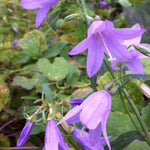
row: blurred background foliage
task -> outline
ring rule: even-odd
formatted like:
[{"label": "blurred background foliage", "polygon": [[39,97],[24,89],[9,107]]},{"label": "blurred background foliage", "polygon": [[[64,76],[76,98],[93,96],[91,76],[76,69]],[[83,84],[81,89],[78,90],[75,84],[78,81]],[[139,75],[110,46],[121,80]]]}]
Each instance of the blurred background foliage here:
[{"label": "blurred background foliage", "polygon": [[[60,0],[58,4],[53,7],[48,14],[47,21],[45,20],[39,29],[35,29],[35,19],[36,13],[32,10],[26,10],[21,7],[19,0],[0,0],[0,138],[0,147],[16,146],[16,141],[25,123],[24,114],[31,115],[41,105],[42,87],[44,84],[51,88],[53,97],[55,102],[62,105],[57,106],[57,110],[65,114],[71,107],[67,102],[69,102],[71,98],[80,98],[84,99],[92,92],[91,83],[86,72],[86,52],[76,56],[69,56],[68,53],[74,46],[86,37],[87,27],[85,17],[82,12],[81,4],[79,0]],[[97,14],[102,20],[108,19],[114,22],[116,28],[130,27],[136,23],[139,23],[144,30],[145,28],[145,33],[142,39],[143,43],[150,43],[150,4],[149,0],[106,0],[110,3],[105,7],[100,6],[100,0],[86,0],[86,8],[89,16],[94,18]],[[135,131],[135,129],[128,117],[117,93],[116,95],[112,96],[112,108],[107,125],[108,135],[113,137],[110,140],[114,140],[122,134],[131,131]],[[149,99],[145,98],[132,81],[127,83],[128,90],[140,112],[141,112],[148,128],[150,128],[149,113]],[[43,124],[41,120],[33,129],[32,134],[28,141],[27,146],[38,146],[40,150],[42,148],[44,139],[45,123]],[[98,74],[97,87],[98,91],[102,89],[104,84],[112,80],[104,65],[103,65]],[[138,149],[142,150],[149,149],[145,143],[136,140],[128,145],[125,149],[130,150]],[[147,75],[150,75],[149,67],[150,65],[150,59],[142,60]],[[16,44],[12,45],[12,43],[15,39],[19,40]],[[70,142],[69,146],[73,148],[74,147]],[[117,150],[119,149],[115,147],[111,149]],[[68,15],[75,14],[77,15],[68,16]]]}]

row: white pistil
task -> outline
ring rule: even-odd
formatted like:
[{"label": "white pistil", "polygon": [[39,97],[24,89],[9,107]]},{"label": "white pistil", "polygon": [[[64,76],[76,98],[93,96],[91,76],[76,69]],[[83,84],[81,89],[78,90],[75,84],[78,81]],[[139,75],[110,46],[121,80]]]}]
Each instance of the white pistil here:
[{"label": "white pistil", "polygon": [[82,135],[83,130],[84,132],[84,127],[83,127],[79,135],[76,136],[79,138],[84,139],[84,137]]}]

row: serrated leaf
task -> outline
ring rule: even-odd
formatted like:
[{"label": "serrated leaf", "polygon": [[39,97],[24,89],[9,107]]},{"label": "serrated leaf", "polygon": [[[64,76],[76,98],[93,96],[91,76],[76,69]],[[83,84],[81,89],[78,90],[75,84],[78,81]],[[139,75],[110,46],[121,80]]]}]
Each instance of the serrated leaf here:
[{"label": "serrated leaf", "polygon": [[8,87],[3,84],[0,83],[0,111],[4,108],[5,104],[9,101],[9,91]]},{"label": "serrated leaf", "polygon": [[56,56],[61,53],[61,52],[63,49],[69,42],[65,40],[59,40],[55,45],[49,48],[43,53],[42,57],[47,58],[55,57]]},{"label": "serrated leaf", "polygon": [[68,70],[68,65],[67,61],[63,58],[61,57],[57,57],[59,58],[55,58],[53,62],[54,63],[50,63],[48,59],[43,58],[39,59],[38,64],[37,62],[38,67],[43,74],[48,77],[48,79],[52,80],[53,81],[59,81],[63,79],[67,76],[68,72],[69,68]]},{"label": "serrated leaf", "polygon": [[[110,142],[110,143],[112,150],[122,150],[124,148],[136,139],[140,137],[140,134],[136,131],[129,131],[131,132],[127,132],[121,135],[115,140],[112,142]],[[109,150],[108,146],[103,147],[106,149],[104,150]]]},{"label": "serrated leaf", "polygon": [[80,71],[77,66],[75,62],[71,62],[70,64],[69,62],[69,71],[66,82],[67,82],[67,85],[76,85],[77,81],[78,80],[81,73],[80,72]]},{"label": "serrated leaf", "polygon": [[46,98],[46,100],[48,103],[52,103],[53,102],[53,98],[51,90],[49,87],[44,85],[43,88],[44,93]]},{"label": "serrated leaf", "polygon": [[31,90],[36,84],[38,81],[39,80],[35,78],[29,79],[23,76],[16,76],[16,78],[15,76],[13,80],[14,82],[17,86],[22,86],[20,87],[24,88],[28,90]]},{"label": "serrated leaf", "polygon": [[46,46],[46,40],[44,34],[38,30],[34,30],[30,32],[25,34],[24,38],[20,39],[18,42],[18,46],[22,48],[26,54],[27,54],[34,59],[36,59],[41,55],[44,50]]}]

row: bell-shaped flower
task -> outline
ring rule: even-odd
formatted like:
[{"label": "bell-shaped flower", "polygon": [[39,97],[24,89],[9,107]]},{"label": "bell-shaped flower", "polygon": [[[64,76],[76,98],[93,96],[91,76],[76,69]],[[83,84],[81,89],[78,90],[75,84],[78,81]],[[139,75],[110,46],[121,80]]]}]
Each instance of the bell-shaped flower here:
[{"label": "bell-shaped flower", "polygon": [[84,149],[85,150],[104,150],[103,146],[102,145],[106,143],[105,139],[104,138],[100,138],[99,136],[98,141],[93,147],[90,143],[89,138],[89,133],[78,129],[76,128],[75,128],[72,133],[72,134],[78,142]]},{"label": "bell-shaped flower", "polygon": [[[150,45],[146,44],[140,44],[140,43],[142,36],[142,35],[139,36],[130,40],[125,40],[121,43],[127,47],[132,46],[129,48],[129,52],[131,56],[131,58],[130,62],[129,62],[126,64],[122,65],[122,68],[127,67],[132,74],[144,74],[144,68],[142,62],[141,63],[140,59],[147,58],[147,57],[135,49],[132,45],[146,46],[150,47]],[[111,63],[111,66],[113,70],[117,70],[116,64],[118,60],[117,59]],[[138,29],[140,30],[141,28],[139,24],[138,23],[136,24],[135,25],[130,28],[132,29]],[[119,67],[118,70],[120,69]]]},{"label": "bell-shaped flower", "polygon": [[104,137],[104,138],[109,148],[110,149],[111,149],[110,146],[109,141],[107,136],[106,127],[107,120],[110,112],[111,106],[111,96],[107,91],[103,90],[95,92],[86,98],[82,103],[82,104],[76,106],[67,113],[64,117],[58,124],[60,124],[66,121],[68,124],[72,124],[80,122],[82,123],[84,127],[89,129],[89,137],[90,143],[92,146],[96,144],[97,143],[99,138],[101,135],[102,132]]},{"label": "bell-shaped flower", "polygon": [[21,147],[27,140],[30,134],[34,124],[33,122],[28,121],[24,127],[17,142],[17,147]]},{"label": "bell-shaped flower", "polygon": [[50,9],[51,7],[57,3],[58,3],[59,0],[21,0],[21,6],[26,9],[35,9],[40,8],[36,16],[36,22],[35,20],[36,28],[37,28],[39,27],[44,19],[45,18],[46,18],[47,13]]},{"label": "bell-shaped flower", "polygon": [[58,150],[58,147],[61,150],[69,150],[69,148],[67,144],[67,142],[66,144],[61,133],[59,129],[56,124],[56,121],[54,120],[50,120],[48,121],[47,122],[45,136],[45,144],[43,150]]},{"label": "bell-shaped flower", "polygon": [[142,29],[138,29],[126,28],[118,29],[114,28],[114,27],[113,23],[107,20],[105,21],[94,21],[90,26],[88,30],[88,37],[82,41],[76,46],[73,48],[71,52],[68,53],[71,55],[76,55],[88,49],[87,62],[87,72],[90,78],[98,72],[101,66],[103,61],[104,53],[108,55],[110,61],[116,60],[130,62],[131,58],[130,54],[123,44],[122,43],[123,40],[127,40],[132,39],[139,36],[143,34],[144,30]]}]

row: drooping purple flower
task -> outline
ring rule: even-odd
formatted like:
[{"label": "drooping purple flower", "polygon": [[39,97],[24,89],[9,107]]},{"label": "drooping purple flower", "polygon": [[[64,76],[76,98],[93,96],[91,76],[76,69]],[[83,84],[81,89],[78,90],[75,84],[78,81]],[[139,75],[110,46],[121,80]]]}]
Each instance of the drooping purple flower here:
[{"label": "drooping purple flower", "polygon": [[59,0],[21,0],[21,6],[26,9],[35,9],[40,8],[36,16],[36,22],[35,20],[36,28],[37,28],[39,27],[44,19],[45,18],[46,18],[47,13],[50,9],[51,7],[57,3],[58,3]]},{"label": "drooping purple flower", "polygon": [[16,27],[12,27],[13,31],[16,33],[18,33],[18,29]]},{"label": "drooping purple flower", "polygon": [[96,144],[97,143],[99,138],[101,135],[102,132],[104,137],[104,138],[109,148],[110,149],[111,149],[107,135],[106,128],[106,123],[110,112],[111,106],[111,96],[107,91],[103,90],[95,92],[85,99],[83,103],[80,105],[78,105],[69,111],[64,117],[58,124],[60,124],[66,121],[68,124],[72,124],[80,122],[82,123],[84,127],[89,129],[89,137],[90,143],[92,146]]},{"label": "drooping purple flower", "polygon": [[79,105],[85,100],[81,99],[73,99],[70,101],[70,105],[73,106]]},{"label": "drooping purple flower", "polygon": [[28,121],[24,127],[17,142],[17,147],[21,147],[27,140],[30,134],[34,124],[33,122]]},{"label": "drooping purple flower", "polygon": [[85,150],[104,150],[103,146],[102,145],[106,143],[105,139],[104,138],[100,138],[99,136],[98,141],[93,147],[90,143],[89,138],[89,133],[86,132],[78,129],[76,128],[75,128],[72,133],[72,134],[78,142],[84,149]]},{"label": "drooping purple flower", "polygon": [[100,1],[100,2],[101,7],[105,7],[110,3],[107,1]]},{"label": "drooping purple flower", "polygon": [[49,120],[47,123],[46,127],[45,138],[45,144],[43,150],[58,150],[58,148],[61,150],[69,150],[69,148],[67,144],[67,142],[66,144],[61,133],[59,129],[56,124],[56,121],[54,120]]},{"label": "drooping purple flower", "polygon": [[142,29],[133,29],[129,28],[115,29],[113,23],[107,20],[105,21],[94,21],[90,26],[88,30],[88,37],[78,44],[78,45],[73,48],[71,52],[68,53],[71,55],[76,55],[88,49],[87,62],[87,72],[90,78],[98,72],[101,66],[103,61],[104,53],[108,55],[109,56],[109,60],[112,61],[116,59],[120,61],[124,61],[129,62],[131,59],[130,53],[128,51],[122,43],[123,40],[126,40],[134,38],[139,36],[143,34],[144,30]]},{"label": "drooping purple flower", "polygon": [[[122,68],[127,67],[132,74],[144,74],[144,68],[142,62],[139,60],[143,58],[147,58],[147,57],[138,51],[132,46],[131,45],[140,45],[138,46],[143,45],[143,46],[146,44],[140,44],[140,42],[142,37],[141,35],[137,37],[130,40],[125,40],[123,41],[123,45],[125,45],[127,47],[131,46],[129,49],[129,52],[131,56],[131,58],[130,62],[129,62],[126,64],[122,65]],[[118,60],[116,59],[115,61],[111,63],[111,66],[113,70],[116,70],[117,69],[116,64]],[[138,23],[133,26],[132,27],[131,29],[141,29],[140,25]],[[150,45],[145,45],[148,46],[150,47]]]},{"label": "drooping purple flower", "polygon": [[18,42],[18,39],[15,39],[11,44],[12,48],[15,48]]}]

